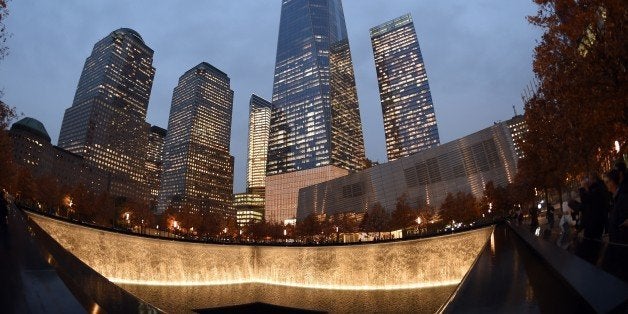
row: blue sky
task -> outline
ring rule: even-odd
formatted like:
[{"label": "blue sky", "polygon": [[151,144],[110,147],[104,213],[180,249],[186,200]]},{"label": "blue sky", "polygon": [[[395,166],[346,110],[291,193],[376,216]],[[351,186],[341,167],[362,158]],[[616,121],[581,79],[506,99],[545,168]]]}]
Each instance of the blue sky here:
[{"label": "blue sky", "polygon": [[[3,101],[17,108],[18,112],[42,121],[56,145],[64,112],[71,104],[85,59],[90,54],[94,44],[117,28],[124,27],[135,29],[155,52],[153,65],[156,73],[148,110],[147,122],[166,128],[172,93],[179,77],[186,71],[204,60],[228,74],[235,93],[231,145],[231,152],[236,157],[234,190],[241,193],[245,188],[248,104],[251,93],[271,99],[281,0],[127,1],[55,1],[13,0],[8,3],[10,14],[5,24],[12,35],[8,42],[10,53],[0,64],[0,87],[4,92]],[[367,154],[373,160],[386,161],[383,124],[373,57],[369,34],[370,28],[406,13],[412,15],[423,55],[435,108],[441,141],[445,143],[492,125],[496,121],[509,119],[513,114],[513,104],[522,113],[521,92],[533,77],[531,66],[533,53],[540,31],[527,23],[526,16],[535,13],[536,9],[532,1],[475,0],[461,1],[343,0],[343,4],[354,65]]]}]

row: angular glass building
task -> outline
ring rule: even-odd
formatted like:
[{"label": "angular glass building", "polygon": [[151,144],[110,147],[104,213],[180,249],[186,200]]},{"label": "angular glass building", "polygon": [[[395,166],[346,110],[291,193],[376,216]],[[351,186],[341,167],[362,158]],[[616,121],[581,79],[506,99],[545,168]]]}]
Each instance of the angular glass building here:
[{"label": "angular glass building", "polygon": [[283,0],[278,40],[272,102],[274,109],[271,126],[268,160],[268,175],[277,174],[329,165],[333,165],[348,169],[361,169],[364,165],[364,145],[353,69],[341,1],[337,0]]},{"label": "angular glass building", "polygon": [[192,212],[214,212],[235,218],[232,206],[233,180],[233,157],[229,154],[233,99],[233,92],[230,88],[230,79],[225,73],[207,63],[203,62],[182,74],[174,90],[168,125],[168,131],[165,141],[163,160],[163,172],[159,197],[158,212],[163,212],[169,205]]},{"label": "angular glass building", "polygon": [[[278,39],[272,102],[273,106],[267,164],[266,199],[266,220],[281,221],[296,216],[296,205],[298,188],[333,178],[340,173],[364,168],[365,160],[363,137],[354,74],[341,0],[283,0]],[[306,172],[314,177],[294,175],[290,172],[316,169],[320,167],[329,167],[334,169]]]},{"label": "angular glass building", "polygon": [[83,156],[86,161],[108,173],[107,184],[107,191],[113,195],[138,200],[147,201],[149,195],[146,180],[146,145],[150,126],[145,120],[155,69],[152,65],[153,50],[147,46],[142,38],[135,30],[122,28],[113,32],[95,44],[92,53],[86,60],[78,85],[72,106],[65,111],[59,138],[59,146],[73,153]]},{"label": "angular glass building", "polygon": [[384,122],[387,156],[389,161],[408,156],[425,149],[439,145],[440,141],[433,104],[423,59],[411,16],[408,14],[370,29],[370,34],[374,55]]},{"label": "angular glass building", "polygon": [[247,192],[264,196],[268,145],[272,107],[271,103],[254,94],[250,98],[249,113],[248,153],[247,178]]}]

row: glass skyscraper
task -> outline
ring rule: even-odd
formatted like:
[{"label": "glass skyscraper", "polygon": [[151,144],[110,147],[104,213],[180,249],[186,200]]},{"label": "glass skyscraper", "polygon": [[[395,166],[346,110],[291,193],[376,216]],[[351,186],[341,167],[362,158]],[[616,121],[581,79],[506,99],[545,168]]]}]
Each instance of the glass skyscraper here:
[{"label": "glass skyscraper", "polygon": [[267,164],[266,199],[266,219],[272,221],[282,221],[295,218],[298,193],[299,188],[346,174],[350,170],[364,169],[365,161],[363,137],[354,74],[341,0],[283,0],[282,5],[277,48],[272,101],[273,106]]},{"label": "glass skyscraper", "polygon": [[145,120],[155,69],[152,65],[153,50],[147,46],[142,38],[135,30],[122,28],[113,32],[95,44],[92,53],[86,60],[78,85],[72,106],[65,111],[59,138],[59,146],[73,153],[83,156],[86,161],[108,173],[106,188],[112,195],[126,197],[132,199],[146,201],[148,197],[145,162],[147,153],[146,146],[150,126]]},{"label": "glass skyscraper", "polygon": [[233,179],[233,157],[229,154],[233,99],[233,92],[230,88],[230,79],[225,73],[207,63],[203,62],[182,74],[174,90],[168,125],[168,131],[165,141],[163,160],[163,172],[159,197],[158,212],[163,212],[169,205],[194,212],[212,212],[235,217],[232,207]]},{"label": "glass skyscraper", "polygon": [[354,75],[341,0],[283,0],[279,31],[272,101],[274,108],[271,126],[268,160],[268,174],[271,175],[329,165],[334,165],[351,170],[363,168],[365,160],[363,138]]},{"label": "glass skyscraper", "polygon": [[167,132],[165,129],[157,126],[152,126],[148,135],[146,167],[147,175],[147,182],[149,190],[151,206],[155,206],[158,200],[158,196],[161,179],[162,167],[162,157],[164,142]]},{"label": "glass skyscraper", "polygon": [[270,124],[272,109],[271,103],[254,94],[250,98],[249,113],[248,153],[247,178],[247,192],[262,195],[264,196],[269,134],[270,130]]},{"label": "glass skyscraper", "polygon": [[438,129],[426,72],[412,18],[407,14],[375,27],[371,28],[370,33],[375,60],[382,109],[384,121],[387,155],[389,161],[408,156],[420,151],[440,144]]}]

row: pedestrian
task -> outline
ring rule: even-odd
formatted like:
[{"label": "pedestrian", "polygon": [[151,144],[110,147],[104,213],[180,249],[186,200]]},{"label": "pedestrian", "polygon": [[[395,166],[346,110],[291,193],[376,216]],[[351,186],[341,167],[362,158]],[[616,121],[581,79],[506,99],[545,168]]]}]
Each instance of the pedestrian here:
[{"label": "pedestrian", "polygon": [[559,221],[559,228],[561,229],[561,233],[557,244],[565,249],[569,246],[569,240],[571,233],[571,229],[576,225],[576,221],[572,217],[574,211],[569,204],[573,204],[574,193],[571,194],[571,199],[562,203],[562,215]]},{"label": "pedestrian", "polygon": [[553,205],[549,202],[547,202],[546,207],[546,214],[547,220],[549,227],[550,230],[553,229],[554,225],[554,209]]},{"label": "pedestrian", "polygon": [[602,268],[621,279],[628,280],[628,267],[625,266],[628,259],[628,191],[625,186],[621,184],[621,172],[617,169],[613,169],[604,175],[604,182],[609,190],[612,194],[612,208],[609,217],[609,241],[605,256],[602,264]]},{"label": "pedestrian", "polygon": [[538,218],[538,212],[536,207],[532,206],[529,211],[531,221],[530,222],[530,231],[534,233],[536,233],[536,230],[539,225]]},{"label": "pedestrian", "polygon": [[626,168],[626,164],[624,160],[620,160],[615,163],[615,165],[614,169],[616,169],[619,173],[620,182],[620,186],[623,187],[622,191],[628,191],[628,180],[626,180],[627,173]]},{"label": "pedestrian", "polygon": [[605,174],[604,181],[608,189],[612,194],[613,198],[612,203],[613,205],[609,217],[609,240],[612,242],[628,244],[628,192],[621,183],[620,170],[614,169]]},{"label": "pedestrian", "polygon": [[582,227],[584,230],[584,236],[591,239],[601,240],[605,225],[607,220],[610,204],[608,198],[608,191],[596,173],[591,173],[582,180],[580,189],[579,190],[582,208],[582,215],[581,219]]},{"label": "pedestrian", "polygon": [[579,191],[581,202],[581,227],[584,231],[584,237],[582,241],[578,246],[575,254],[592,264],[596,264],[602,247],[602,236],[607,220],[610,204],[607,190],[597,173],[592,172],[583,178]]}]

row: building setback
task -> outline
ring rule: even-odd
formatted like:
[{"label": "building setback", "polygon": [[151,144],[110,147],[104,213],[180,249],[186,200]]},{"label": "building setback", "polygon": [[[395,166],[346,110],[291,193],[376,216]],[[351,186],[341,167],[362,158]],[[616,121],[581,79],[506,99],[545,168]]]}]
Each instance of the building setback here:
[{"label": "building setback", "polygon": [[[298,188],[333,178],[328,176],[364,168],[365,160],[363,137],[354,74],[341,0],[287,0],[282,3],[277,49],[272,102],[273,106],[267,164],[266,199],[266,220],[280,221],[295,218]],[[306,172],[300,175],[292,173],[324,167],[333,169]],[[299,178],[295,182],[290,178]],[[317,176],[311,178],[307,174]]]},{"label": "building setback", "polygon": [[78,85],[72,106],[65,111],[59,138],[60,147],[83,157],[89,163],[107,172],[107,190],[113,195],[147,202],[149,197],[145,164],[149,125],[145,120],[155,69],[152,65],[153,50],[146,45],[142,38],[136,31],[126,28],[121,28],[113,32],[95,44],[92,53],[86,60]]},{"label": "building setback", "polygon": [[233,157],[229,154],[233,99],[233,92],[230,88],[230,79],[226,74],[206,62],[202,62],[183,74],[174,90],[168,125],[168,130],[164,147],[162,180],[159,197],[158,212],[163,212],[170,206],[185,208],[192,212],[212,212],[235,218],[232,206],[233,180]]},{"label": "building setback", "polygon": [[413,155],[390,162],[374,166],[368,169],[308,187],[300,189],[297,220],[303,219],[312,213],[331,215],[344,212],[361,213],[373,207],[375,203],[379,203],[389,212],[393,211],[399,197],[405,194],[411,206],[424,209],[428,207],[435,208],[439,207],[449,192],[454,193],[459,191],[472,193],[476,197],[482,197],[485,184],[491,181],[497,186],[503,186],[513,181],[516,171],[517,156],[513,140],[517,135],[512,133],[509,120],[445,144],[422,151]]},{"label": "building setback", "polygon": [[407,14],[375,27],[371,28],[370,33],[374,55],[384,122],[387,156],[389,161],[408,156],[425,149],[439,145],[440,141],[433,104],[423,59],[411,15]]},{"label": "building setback", "polygon": [[249,111],[248,153],[247,176],[247,193],[252,193],[264,196],[265,190],[266,165],[267,163],[268,145],[272,107],[271,103],[254,94],[250,98]]}]

